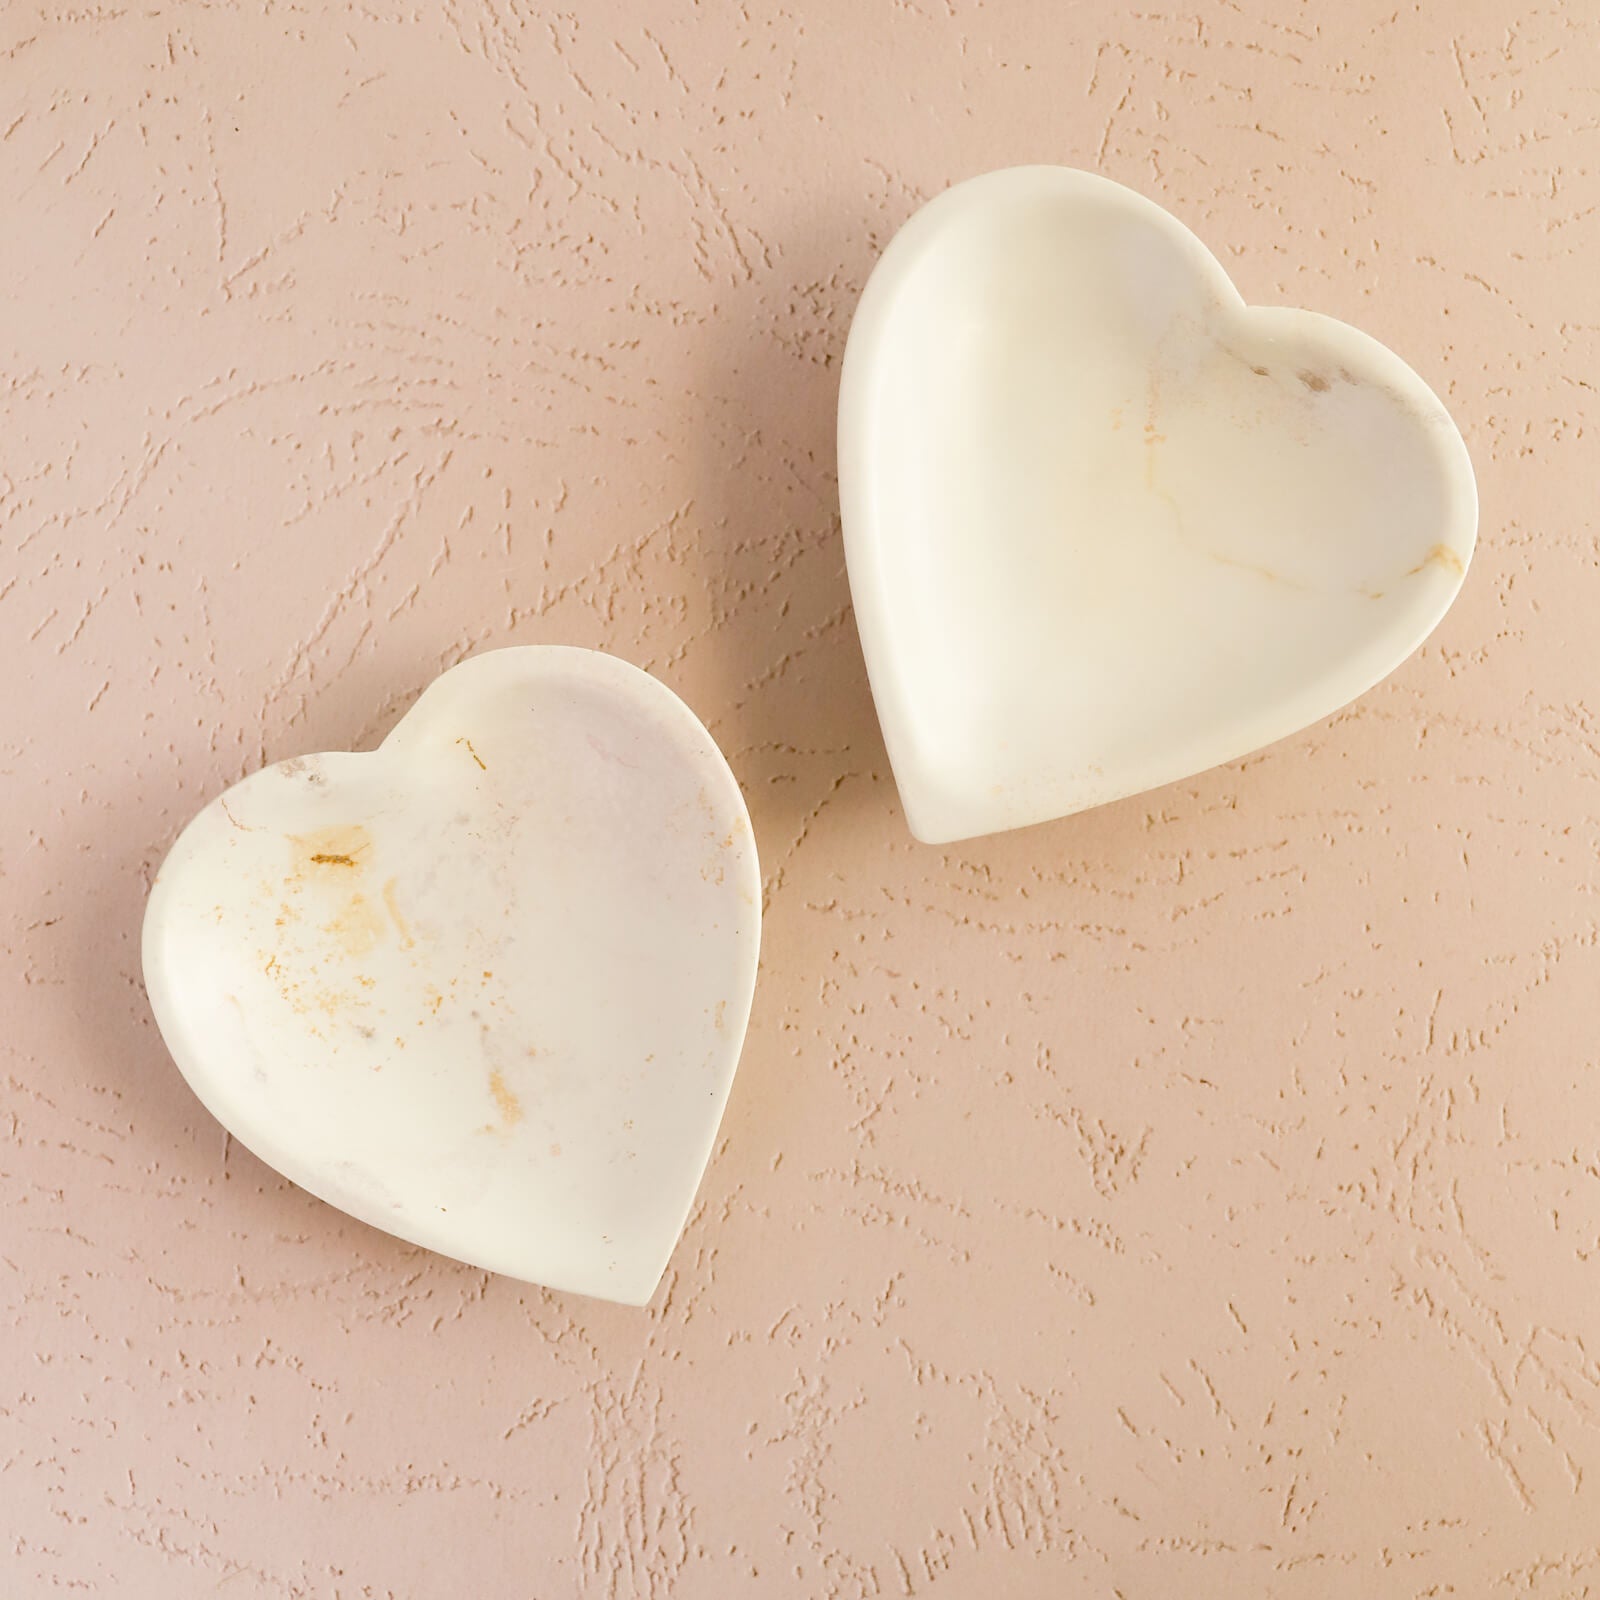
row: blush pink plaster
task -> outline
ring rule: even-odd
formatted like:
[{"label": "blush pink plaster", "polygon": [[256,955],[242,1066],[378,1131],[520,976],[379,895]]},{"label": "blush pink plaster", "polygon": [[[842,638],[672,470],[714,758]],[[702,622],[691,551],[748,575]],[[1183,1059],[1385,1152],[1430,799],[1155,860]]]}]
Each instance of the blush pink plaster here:
[{"label": "blush pink plaster", "polygon": [[[593,4],[558,12],[517,0],[16,4],[0,9],[0,949],[0,1594],[150,1597],[1039,1597],[1556,1600],[1600,1590],[1600,983],[1595,382],[1600,362],[1600,13],[1590,4],[1266,0],[1144,8],[1094,3]],[[1466,592],[1427,648],[1355,707],[1264,754],[1140,800],[958,849],[917,847],[903,825],[862,675],[837,530],[832,435],[838,362],[854,299],[882,244],[922,199],[979,170],[1040,159],[1096,168],[1165,203],[1215,248],[1250,300],[1311,305],[1390,342],[1453,406],[1481,473],[1483,535]],[[439,670],[480,646],[549,641],[604,647],[656,672],[704,716],[746,785],[767,873],[764,978],[722,1141],[665,1284],[642,1313],[490,1279],[347,1221],[232,1148],[166,1060],[140,989],[137,930],[151,871],[189,813],[264,760],[374,741]]]}]

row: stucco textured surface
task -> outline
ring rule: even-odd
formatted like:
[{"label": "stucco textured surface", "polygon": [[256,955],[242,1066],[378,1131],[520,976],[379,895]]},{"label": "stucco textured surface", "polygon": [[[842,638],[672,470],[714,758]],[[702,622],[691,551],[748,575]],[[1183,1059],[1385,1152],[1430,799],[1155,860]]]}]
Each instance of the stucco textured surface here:
[{"label": "stucco textured surface", "polygon": [[[1600,14],[1587,4],[1244,0],[1190,7],[945,2],[537,7],[520,0],[145,4],[0,11],[0,778],[0,1056],[0,1591],[9,1596],[679,1596],[1568,1597],[1600,1592],[1600,1109],[1595,472]],[[1356,707],[1262,755],[1154,795],[1024,833],[948,850],[915,846],[903,826],[859,662],[835,519],[832,414],[847,319],[877,250],[919,201],[967,174],[1026,159],[1081,164],[1139,186],[1201,232],[1254,301],[1302,303],[1356,322],[1399,350],[1453,407],[1477,460],[1485,517],[1469,585],[1433,642]],[[654,671],[702,713],[744,781],[763,853],[769,918],[753,1027],[718,1151],[666,1283],[643,1313],[491,1279],[348,1222],[229,1146],[166,1060],[140,990],[136,931],[151,870],[194,808],[265,759],[375,741],[433,675],[474,648],[520,640],[600,645]]]}]

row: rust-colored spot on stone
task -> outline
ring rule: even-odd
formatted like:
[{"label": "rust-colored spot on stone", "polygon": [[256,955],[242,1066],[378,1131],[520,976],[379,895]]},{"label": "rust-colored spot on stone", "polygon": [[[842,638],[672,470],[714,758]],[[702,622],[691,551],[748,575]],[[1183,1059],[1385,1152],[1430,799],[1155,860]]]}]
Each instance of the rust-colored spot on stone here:
[{"label": "rust-colored spot on stone", "polygon": [[487,771],[486,763],[478,755],[470,739],[464,736],[457,737],[456,744],[464,746],[481,770]]},{"label": "rust-colored spot on stone", "polygon": [[306,834],[289,836],[294,851],[289,876],[292,885],[304,881],[309,867],[337,867],[349,870],[360,869],[373,846],[368,828],[360,824],[344,824],[316,830]]},{"label": "rust-colored spot on stone", "polygon": [[1315,393],[1326,392],[1330,387],[1330,383],[1327,377],[1320,373],[1309,369],[1302,369],[1297,374],[1298,379],[1307,389]]},{"label": "rust-colored spot on stone", "polygon": [[511,1127],[523,1120],[524,1113],[519,1099],[509,1086],[498,1068],[493,1068],[490,1075],[489,1087],[501,1120],[502,1127]]},{"label": "rust-colored spot on stone", "polygon": [[287,1003],[301,1016],[317,1013],[333,1018],[369,1005],[364,993],[376,987],[371,975],[353,971],[345,964],[368,954],[389,932],[388,921],[365,888],[364,872],[373,847],[368,829],[360,824],[341,824],[290,837],[291,859],[280,886],[282,897],[275,925],[280,931],[277,946],[265,970]]}]

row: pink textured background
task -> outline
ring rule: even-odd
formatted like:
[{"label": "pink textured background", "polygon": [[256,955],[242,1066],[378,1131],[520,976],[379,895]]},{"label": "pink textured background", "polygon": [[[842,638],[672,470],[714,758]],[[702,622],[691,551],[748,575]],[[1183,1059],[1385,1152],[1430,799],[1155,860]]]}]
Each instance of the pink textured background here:
[{"label": "pink textured background", "polygon": [[[0,777],[4,777],[0,999],[0,1591],[9,1596],[668,1596],[1568,1597],[1600,1592],[1600,979],[1594,265],[1600,240],[1600,16],[1590,4],[1252,0],[1151,9],[941,0],[537,8],[527,0],[7,6],[0,15]],[[904,830],[867,695],[842,572],[830,442],[839,353],[875,253],[918,202],[957,178],[1023,159],[1082,164],[1135,184],[1199,230],[1253,300],[1310,304],[1393,343],[1455,408],[1480,468],[1484,529],[1471,581],[1433,643],[1351,711],[1235,767],[1071,821],[954,850],[916,847]],[[768,877],[765,972],[742,1072],[700,1204],[654,1306],[634,1313],[496,1281],[345,1221],[229,1146],[166,1061],[140,991],[136,933],[149,872],[194,807],[264,759],[375,740],[427,679],[471,649],[518,640],[600,645],[651,669],[701,710],[746,784]]]}]

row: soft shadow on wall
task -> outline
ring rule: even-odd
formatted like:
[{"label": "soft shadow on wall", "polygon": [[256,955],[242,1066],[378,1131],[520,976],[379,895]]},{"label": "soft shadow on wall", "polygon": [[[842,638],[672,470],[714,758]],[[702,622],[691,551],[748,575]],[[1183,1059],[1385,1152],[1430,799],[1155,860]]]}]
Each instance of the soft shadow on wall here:
[{"label": "soft shadow on wall", "polygon": [[863,807],[898,809],[855,629],[839,523],[835,447],[838,382],[850,319],[878,247],[864,213],[839,207],[792,218],[781,237],[771,237],[751,279],[726,294],[705,359],[706,426],[700,437],[695,464],[697,539],[689,585],[712,633],[696,704],[742,783],[759,843],[769,906],[794,858],[819,829],[826,833]]}]

